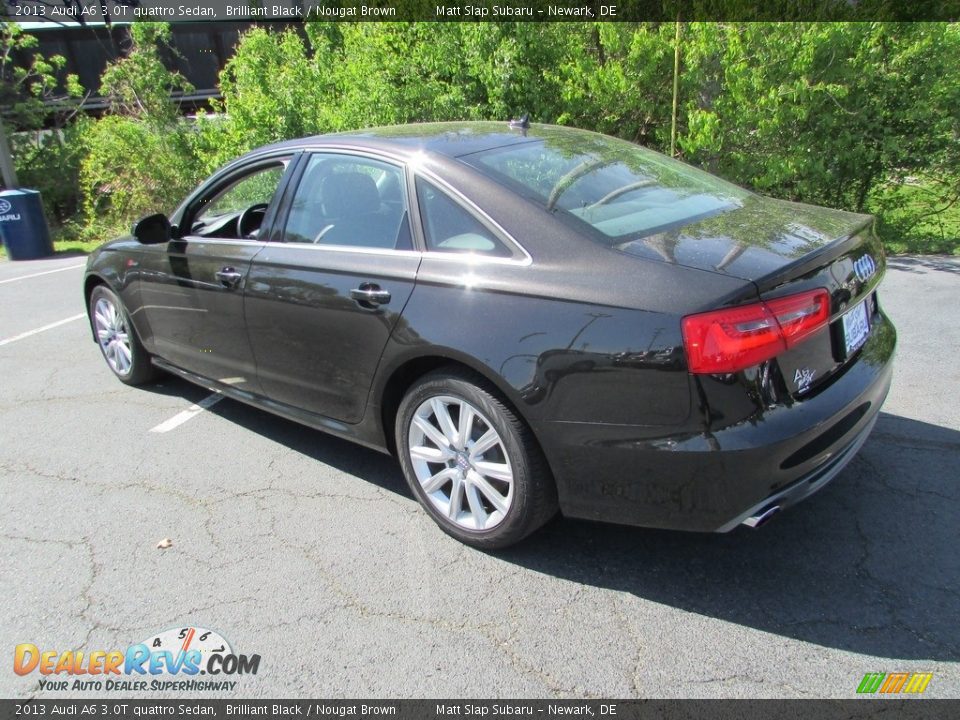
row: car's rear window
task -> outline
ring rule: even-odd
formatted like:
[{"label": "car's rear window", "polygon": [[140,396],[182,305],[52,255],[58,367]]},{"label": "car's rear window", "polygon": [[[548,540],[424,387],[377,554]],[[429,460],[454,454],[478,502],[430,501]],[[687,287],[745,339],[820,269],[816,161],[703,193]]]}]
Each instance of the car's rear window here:
[{"label": "car's rear window", "polygon": [[552,211],[592,230],[589,234],[612,246],[618,245],[704,219],[739,207],[747,191],[688,165],[627,142],[599,136],[559,135],[542,140],[512,145],[461,156],[462,161]]}]

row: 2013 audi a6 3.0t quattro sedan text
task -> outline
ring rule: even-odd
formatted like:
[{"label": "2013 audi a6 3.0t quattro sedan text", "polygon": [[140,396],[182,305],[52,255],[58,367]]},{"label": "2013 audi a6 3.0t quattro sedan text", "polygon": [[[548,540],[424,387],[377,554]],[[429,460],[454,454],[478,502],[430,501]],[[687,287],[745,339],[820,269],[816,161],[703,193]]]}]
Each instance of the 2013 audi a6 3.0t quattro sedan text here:
[{"label": "2013 audi a6 3.0t quattro sedan text", "polygon": [[679,162],[621,140],[569,128],[484,123],[401,126],[295,140],[255,150],[213,174],[169,216],[152,215],[136,223],[132,237],[110,242],[89,257],[84,289],[93,333],[111,370],[126,384],[144,383],[161,370],[320,430],[396,455],[413,493],[444,531],[473,546],[496,549],[517,542],[560,511],[567,516],[654,527],[723,532],[742,524],[754,526],[824,486],[849,462],[869,434],[889,388],[896,333],[877,300],[885,260],[871,217],[764,198]]}]

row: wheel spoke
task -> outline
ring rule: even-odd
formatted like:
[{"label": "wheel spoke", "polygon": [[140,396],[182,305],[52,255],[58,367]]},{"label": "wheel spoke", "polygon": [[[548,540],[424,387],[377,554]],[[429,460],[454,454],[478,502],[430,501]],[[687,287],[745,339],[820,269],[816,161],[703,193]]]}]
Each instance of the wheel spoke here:
[{"label": "wheel spoke", "polygon": [[410,447],[410,454],[412,459],[435,463],[440,462],[444,462],[453,457],[453,453],[449,448],[445,447],[436,448],[425,446]]},{"label": "wheel spoke", "polygon": [[424,433],[424,435],[432,441],[441,450],[445,449],[450,453],[450,443],[447,437],[434,426],[429,420],[418,415],[414,415],[413,424]]},{"label": "wheel spoke", "polygon": [[98,325],[97,334],[100,343],[102,344],[106,342],[110,336],[110,331],[106,329],[100,328]]},{"label": "wheel spoke", "polygon": [[109,331],[110,327],[110,323],[99,308],[95,312],[95,319],[98,327]]},{"label": "wheel spoke", "polygon": [[448,517],[452,520],[456,521],[458,515],[462,504],[462,494],[464,487],[460,473],[456,472],[451,480],[453,480],[450,495],[448,510]]},{"label": "wheel spoke", "polygon": [[507,482],[512,482],[513,476],[509,466],[504,463],[497,463],[481,461],[474,463],[474,466],[479,473],[485,477]]},{"label": "wheel spoke", "polygon": [[477,491],[481,492],[484,496],[496,510],[504,514],[508,511],[507,499],[491,486],[487,480],[479,474],[475,472],[471,472],[468,476],[468,478]]},{"label": "wheel spoke", "polygon": [[457,444],[456,447],[463,449],[467,448],[467,443],[470,439],[476,414],[472,406],[465,402],[461,402],[458,424]]},{"label": "wheel spoke", "polygon": [[469,455],[471,460],[474,460],[496,446],[500,441],[499,434],[491,427],[487,432],[482,435],[473,445],[470,449]]},{"label": "wheel spoke", "polygon": [[116,341],[116,345],[124,361],[128,364],[132,359],[132,355],[130,349],[127,344],[119,340]]},{"label": "wheel spoke", "polygon": [[434,398],[431,402],[431,407],[436,418],[438,425],[447,439],[447,444],[455,448],[458,438],[458,432],[454,425],[447,406],[440,398]]},{"label": "wheel spoke", "polygon": [[469,507],[473,518],[476,529],[484,529],[488,516],[482,504],[476,485],[468,482],[465,489]]},{"label": "wheel spoke", "polygon": [[426,481],[421,483],[424,492],[428,494],[435,492],[450,480],[455,480],[459,473],[455,468],[446,468],[427,479]]},{"label": "wheel spoke", "polygon": [[113,349],[113,353],[115,361],[115,369],[121,374],[125,372],[125,365],[126,361],[123,355],[121,345],[115,341],[111,343]]}]

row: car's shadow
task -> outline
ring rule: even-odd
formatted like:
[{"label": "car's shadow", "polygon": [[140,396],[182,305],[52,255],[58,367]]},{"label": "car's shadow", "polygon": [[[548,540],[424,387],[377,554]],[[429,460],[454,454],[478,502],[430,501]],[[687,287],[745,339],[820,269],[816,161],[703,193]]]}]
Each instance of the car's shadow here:
[{"label": "car's shadow", "polygon": [[960,258],[949,256],[889,256],[886,261],[889,267],[902,271],[915,273],[924,270],[932,270],[960,274]]},{"label": "car's shadow", "polygon": [[[960,510],[957,470],[960,465],[960,432],[882,412],[874,432],[855,460],[825,490],[756,531],[742,527],[726,535],[694,534],[623,527],[558,518],[518,546],[497,555],[505,561],[577,583],[612,589],[685,611],[824,646],[893,659],[960,660],[960,551]],[[290,449],[406,497],[411,497],[396,462],[391,458],[233,402],[216,404],[211,411]],[[177,380],[165,384],[191,393]]]}]

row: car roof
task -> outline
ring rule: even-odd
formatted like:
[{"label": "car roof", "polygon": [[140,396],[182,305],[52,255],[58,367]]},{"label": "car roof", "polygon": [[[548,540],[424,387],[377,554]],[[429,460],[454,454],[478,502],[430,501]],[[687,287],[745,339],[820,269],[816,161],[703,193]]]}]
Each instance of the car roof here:
[{"label": "car roof", "polygon": [[254,153],[284,149],[293,150],[323,145],[335,145],[379,150],[406,155],[422,152],[430,152],[454,158],[491,149],[531,142],[538,142],[546,137],[561,134],[592,134],[585,131],[548,125],[531,125],[526,128],[518,127],[514,128],[507,122],[478,122],[463,122],[420,123],[382,127],[314,136],[281,142],[258,149]]}]

